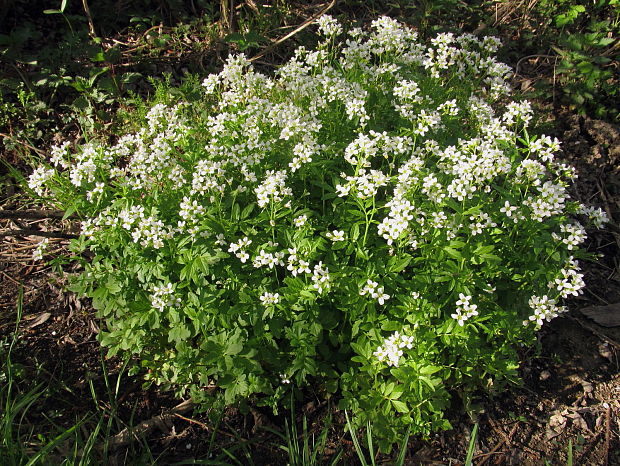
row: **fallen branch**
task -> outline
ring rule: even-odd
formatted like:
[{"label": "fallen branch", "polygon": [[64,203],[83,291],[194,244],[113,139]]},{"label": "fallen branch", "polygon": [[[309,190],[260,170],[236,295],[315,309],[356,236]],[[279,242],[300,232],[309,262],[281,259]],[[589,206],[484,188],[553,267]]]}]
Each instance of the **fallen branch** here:
[{"label": "fallen branch", "polygon": [[0,219],[63,219],[65,215],[65,212],[61,211],[31,210],[21,210],[23,211],[15,210],[0,210]]},{"label": "fallen branch", "polygon": [[145,421],[134,427],[124,429],[113,437],[112,438],[109,445],[111,449],[116,449],[130,443],[132,438],[136,438],[145,436],[152,432],[155,428],[165,426],[180,414],[186,413],[192,409],[194,405],[191,398],[176,406],[169,411]]},{"label": "fallen branch", "polygon": [[0,232],[0,238],[5,237],[28,236],[37,236],[49,238],[72,239],[79,238],[79,235],[67,233],[59,232],[51,232],[32,229],[21,229],[17,230],[11,230],[3,232]]},{"label": "fallen branch", "polygon": [[5,133],[0,133],[0,136],[10,140],[19,144],[33,151],[42,156],[47,156],[47,153],[25,142],[16,139],[10,135]]}]

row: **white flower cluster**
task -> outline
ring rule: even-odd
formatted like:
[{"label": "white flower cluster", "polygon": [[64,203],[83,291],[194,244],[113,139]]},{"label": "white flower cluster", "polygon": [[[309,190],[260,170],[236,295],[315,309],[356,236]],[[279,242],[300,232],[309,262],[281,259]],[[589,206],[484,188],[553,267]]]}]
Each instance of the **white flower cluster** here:
[{"label": "white flower cluster", "polygon": [[213,191],[217,191],[222,192],[224,187],[222,180],[225,174],[222,163],[220,162],[203,159],[197,163],[193,173],[191,195],[205,195]]},{"label": "white flower cluster", "polygon": [[197,224],[204,214],[205,210],[203,206],[199,204],[197,200],[191,200],[188,196],[184,196],[180,204],[179,214],[181,218],[178,222],[177,227],[177,231],[182,232],[186,231],[191,235],[195,235],[200,230]]},{"label": "white flower cluster", "polygon": [[302,142],[296,144],[293,149],[294,158],[292,160],[289,164],[292,172],[296,172],[298,170],[305,164],[312,162],[312,157],[320,148],[315,139],[306,133]]},{"label": "white flower cluster", "polygon": [[[249,253],[244,249],[249,246],[253,242],[247,237],[245,237],[241,239],[236,243],[231,243],[229,247],[228,252],[234,253],[237,258],[244,264],[250,257]],[[265,264],[261,263],[261,265],[267,265]]]},{"label": "white flower cluster", "polygon": [[69,157],[70,141],[66,141],[59,145],[52,145],[51,150],[50,162],[55,166],[59,168],[65,169],[69,167],[69,163],[66,159]]},{"label": "white flower cluster", "polygon": [[452,116],[457,116],[459,113],[459,109],[457,105],[456,99],[451,99],[439,105],[437,109],[441,113],[445,115]]},{"label": "white flower cluster", "polygon": [[534,310],[534,314],[530,316],[528,320],[523,321],[523,325],[527,325],[531,322],[536,322],[537,326],[539,327],[543,325],[544,321],[549,321],[568,310],[565,306],[557,306],[556,301],[545,295],[541,297],[534,295],[528,301],[530,308]]},{"label": "white flower cluster", "polygon": [[173,232],[166,227],[162,221],[153,216],[147,216],[139,219],[137,227],[130,233],[135,243],[139,243],[144,247],[152,247],[155,249],[163,248],[165,239],[169,239],[173,237]]},{"label": "white flower cluster", "polygon": [[28,183],[29,188],[33,190],[38,196],[43,196],[45,192],[44,184],[48,181],[54,176],[55,172],[52,168],[48,169],[42,166],[35,169],[29,178]]},{"label": "white flower cluster", "polygon": [[604,224],[609,222],[609,218],[606,212],[599,208],[590,206],[580,205],[577,213],[587,216],[596,228],[601,228]]},{"label": "white flower cluster", "polygon": [[262,184],[255,188],[255,192],[257,196],[258,206],[264,207],[271,202],[279,202],[283,200],[285,196],[289,196],[292,195],[292,190],[286,186],[285,182],[286,182],[287,175],[285,171],[278,171],[268,170],[266,178]]},{"label": "white flower cluster", "polygon": [[416,118],[418,114],[417,107],[424,100],[420,94],[420,88],[414,81],[406,80],[400,80],[393,89],[394,96],[398,97],[398,101],[394,103],[394,107],[404,118],[412,120]]},{"label": "white flower cluster", "polygon": [[377,300],[381,306],[384,304],[386,300],[390,299],[390,295],[384,293],[384,287],[378,285],[378,283],[370,279],[369,278],[364,286],[358,293],[362,296],[368,295],[372,298]]},{"label": "white flower cluster", "polygon": [[463,326],[465,322],[470,318],[478,315],[477,305],[470,303],[472,296],[467,296],[460,292],[459,296],[459,300],[456,301],[456,313],[451,314],[451,317],[457,321],[459,326]]},{"label": "white flower cluster", "polygon": [[285,266],[283,259],[286,253],[280,251],[273,253],[267,252],[263,249],[260,249],[259,253],[253,260],[253,267],[258,268],[265,266],[271,269],[273,269],[276,265],[281,266]]},{"label": "white flower cluster", "polygon": [[563,212],[568,195],[565,187],[560,184],[554,183],[551,181],[546,181],[543,185],[538,187],[539,194],[537,197],[532,195],[528,196],[522,203],[527,206],[531,209],[531,218],[540,222],[549,217],[559,214]]},{"label": "white flower cluster", "polygon": [[560,141],[556,138],[552,138],[543,134],[542,136],[535,140],[530,143],[529,148],[530,152],[537,155],[542,161],[547,162],[552,162],[554,159],[554,154],[560,150]]},{"label": "white flower cluster", "polygon": [[329,15],[323,15],[317,19],[317,23],[319,27],[319,33],[325,36],[330,37],[338,35],[342,33],[342,27],[334,18]]},{"label": "white flower cluster", "polygon": [[45,253],[46,253],[49,247],[49,240],[48,238],[44,238],[43,240],[38,243],[34,251],[33,252],[32,257],[33,261],[42,261]]},{"label": "white flower cluster", "polygon": [[378,226],[378,233],[386,240],[388,245],[392,245],[394,241],[397,241],[408,229],[410,221],[414,219],[413,211],[414,207],[409,200],[399,197],[396,195],[384,206],[390,209],[389,213]]},{"label": "white flower cluster", "polygon": [[296,248],[288,248],[289,255],[287,261],[287,270],[289,270],[293,276],[304,273],[311,273],[310,266],[309,262],[299,258],[298,256],[298,252]]},{"label": "white flower cluster", "polygon": [[492,221],[488,213],[481,212],[473,216],[470,216],[470,220],[472,221],[469,226],[472,236],[475,236],[482,233],[485,229],[489,228],[493,228],[498,225]]},{"label": "white flower cluster", "polygon": [[305,225],[307,221],[307,215],[303,214],[305,215],[301,215],[293,219],[293,223],[295,227],[299,228]]},{"label": "white flower cluster", "polygon": [[182,304],[180,298],[174,296],[174,287],[172,283],[168,282],[167,284],[163,285],[156,285],[153,287],[153,291],[151,295],[151,304],[153,308],[161,312],[170,307],[178,307]]},{"label": "white flower cluster", "polygon": [[331,278],[329,274],[329,269],[325,266],[324,268],[322,261],[321,261],[313,267],[313,274],[311,278],[313,283],[313,287],[317,290],[319,294],[323,294],[324,291],[328,291],[331,287]]},{"label": "white flower cluster", "polygon": [[[503,115],[502,118],[506,125],[510,125],[514,124],[518,122],[522,123],[526,128],[531,120],[533,115],[533,111],[531,105],[528,101],[523,101],[521,102],[510,102],[506,107],[506,111]],[[530,146],[530,150],[532,150],[532,146]]]},{"label": "white flower cluster", "polygon": [[277,293],[264,292],[259,298],[261,302],[264,306],[268,306],[278,304],[280,301],[280,295]]},{"label": "white flower cluster", "polygon": [[388,185],[389,177],[379,170],[372,169],[368,172],[366,169],[362,168],[357,176],[346,176],[347,183],[343,185],[338,184],[336,188],[339,197],[346,197],[352,189],[360,199],[365,199],[373,197],[377,194],[379,188]]},{"label": "white flower cluster", "polygon": [[556,233],[552,233],[553,238],[557,241],[559,241],[565,244],[568,250],[572,250],[578,247],[582,243],[584,242],[587,237],[586,231],[579,222],[575,222],[571,224],[560,225],[560,231],[565,235],[561,235]]},{"label": "white flower cluster", "polygon": [[85,183],[92,183],[95,179],[95,173],[97,169],[97,163],[100,158],[100,148],[92,144],[88,144],[82,147],[82,151],[76,155],[76,165],[71,167],[70,168],[70,179],[72,184],[77,187],[81,187]]},{"label": "white flower cluster", "polygon": [[383,344],[377,348],[377,349],[373,354],[379,362],[384,362],[389,366],[399,367],[400,359],[403,355],[403,349],[411,349],[413,345],[414,336],[401,335],[398,331],[393,334],[384,340]]},{"label": "white flower cluster", "polygon": [[557,289],[559,291],[562,298],[566,298],[571,295],[576,296],[582,293],[582,291],[585,286],[582,273],[580,273],[581,268],[572,255],[568,260],[566,265],[560,272],[562,277],[549,282],[548,287]]}]

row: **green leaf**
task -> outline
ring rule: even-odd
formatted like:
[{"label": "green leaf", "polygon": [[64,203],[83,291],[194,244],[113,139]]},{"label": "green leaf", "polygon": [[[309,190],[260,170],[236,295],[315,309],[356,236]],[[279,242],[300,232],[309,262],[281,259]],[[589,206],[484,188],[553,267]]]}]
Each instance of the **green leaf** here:
[{"label": "green leaf", "polygon": [[76,212],[76,206],[74,205],[70,205],[66,210],[63,215],[62,220],[66,220],[68,218]]},{"label": "green leaf", "polygon": [[191,333],[189,329],[184,324],[179,322],[179,323],[174,324],[174,326],[170,329],[168,341],[170,342],[179,343],[183,342],[191,337]]},{"label": "green leaf", "polygon": [[403,402],[398,400],[393,399],[392,401],[391,399],[391,403],[394,407],[399,413],[409,413],[409,409],[406,403]]},{"label": "green leaf", "polygon": [[390,259],[389,266],[389,271],[393,273],[398,273],[405,269],[408,266],[412,259],[412,256],[406,254],[405,257],[399,258],[394,257]]},{"label": "green leaf", "polygon": [[244,220],[249,217],[249,216],[252,212],[254,209],[256,205],[256,203],[250,203],[245,207],[241,213],[240,219],[243,220]]},{"label": "green leaf", "polygon": [[446,246],[443,249],[448,255],[455,259],[462,259],[462,254],[458,251],[450,247]]},{"label": "green leaf", "polygon": [[122,287],[120,285],[114,278],[110,277],[107,281],[106,284],[106,288],[108,292],[112,294],[116,294],[121,291]]}]

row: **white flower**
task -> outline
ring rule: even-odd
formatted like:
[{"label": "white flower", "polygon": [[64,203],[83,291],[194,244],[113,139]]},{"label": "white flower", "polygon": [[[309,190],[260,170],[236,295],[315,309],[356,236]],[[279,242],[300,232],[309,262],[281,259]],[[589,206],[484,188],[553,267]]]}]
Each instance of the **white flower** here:
[{"label": "white flower", "polygon": [[322,261],[321,261],[313,267],[313,274],[311,278],[313,282],[313,286],[321,295],[324,291],[328,291],[331,287],[329,271],[327,267],[323,267]]},{"label": "white flower", "polygon": [[43,196],[45,192],[44,185],[48,181],[53,177],[55,173],[55,169],[47,169],[42,166],[35,169],[29,178],[28,183],[29,188],[33,190],[38,196]]},{"label": "white flower", "polygon": [[559,291],[562,298],[566,298],[571,295],[576,296],[582,293],[583,288],[585,287],[585,283],[583,279],[583,274],[579,272],[581,269],[575,259],[571,256],[567,262],[566,266],[560,271],[561,277],[554,280],[548,283],[548,287],[557,289]]},{"label": "white flower", "polygon": [[253,242],[248,237],[244,237],[235,243],[230,243],[228,251],[234,253],[237,258],[239,258],[242,263],[244,263],[248,260],[250,255],[243,249],[248,246]]},{"label": "white flower", "polygon": [[377,348],[377,349],[373,354],[379,362],[385,362],[389,366],[398,367],[400,360],[404,353],[402,349],[412,349],[414,337],[412,336],[401,335],[398,331],[393,334],[384,340],[383,344]]},{"label": "white flower", "polygon": [[536,322],[537,328],[543,325],[544,321],[549,321],[556,317],[562,313],[567,312],[567,308],[563,306],[557,306],[556,301],[545,295],[541,297],[534,295],[529,300],[528,305],[534,310],[534,314],[529,317],[529,320],[525,320],[522,324],[526,325],[531,322]]},{"label": "white flower", "polygon": [[153,292],[151,295],[151,304],[153,308],[158,310],[162,312],[168,307],[176,307],[180,306],[181,302],[180,298],[174,297],[174,287],[172,283],[169,282],[163,285],[155,285],[153,288]]},{"label": "white flower", "polygon": [[297,228],[304,226],[306,223],[307,219],[307,215],[303,215],[296,217],[293,221],[294,226],[299,227]]},{"label": "white flower", "polygon": [[94,197],[101,194],[105,191],[104,190],[105,184],[101,182],[96,182],[95,188],[94,188],[90,191],[87,194],[87,201],[92,202]]},{"label": "white flower", "polygon": [[49,238],[45,238],[37,244],[37,246],[33,252],[32,257],[34,261],[42,261],[44,256],[44,255],[48,249],[49,243]]},{"label": "white flower", "polygon": [[255,190],[257,197],[258,204],[260,207],[264,207],[271,202],[278,202],[282,201],[284,197],[292,194],[292,190],[285,185],[287,175],[285,171],[278,171],[268,170],[266,179]]},{"label": "white flower", "polygon": [[512,217],[513,212],[517,210],[517,207],[511,205],[509,201],[505,201],[504,206],[505,207],[500,208],[500,212],[505,213],[506,216],[510,218]]},{"label": "white flower", "polygon": [[469,303],[473,297],[459,293],[459,300],[456,301],[456,312],[450,315],[453,319],[457,320],[459,326],[463,326],[465,322],[470,318],[478,315],[477,305]]},{"label": "white flower", "polygon": [[338,35],[342,33],[342,28],[340,24],[332,16],[328,15],[323,15],[317,19],[317,23],[319,27],[319,33],[327,37],[330,37]]},{"label": "white flower", "polygon": [[265,292],[259,298],[263,305],[266,306],[278,304],[280,301],[280,295],[277,293],[273,293]]},{"label": "white flower", "polygon": [[370,279],[368,279],[364,287],[360,290],[359,294],[363,296],[368,295],[379,302],[380,306],[384,304],[386,300],[390,299],[390,295],[386,294],[383,287],[378,286],[378,283]]},{"label": "white flower", "polygon": [[586,215],[591,220],[595,227],[600,228],[605,224],[609,222],[609,218],[606,212],[599,208],[588,206],[581,204],[577,212],[581,214]]},{"label": "white flower", "polygon": [[343,241],[344,241],[344,231],[338,230],[334,230],[326,233],[327,238],[334,242]]}]

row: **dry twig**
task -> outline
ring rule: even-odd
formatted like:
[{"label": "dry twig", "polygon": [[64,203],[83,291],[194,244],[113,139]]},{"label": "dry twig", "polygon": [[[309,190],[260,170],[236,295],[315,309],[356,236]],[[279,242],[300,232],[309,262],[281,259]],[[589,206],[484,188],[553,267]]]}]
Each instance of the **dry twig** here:
[{"label": "dry twig", "polygon": [[304,29],[311,24],[328,11],[336,4],[336,0],[331,0],[331,2],[323,9],[318,13],[314,15],[308,19],[295,29],[289,33],[277,40],[273,43],[264,49],[263,51],[248,60],[252,62],[262,57],[277,46],[291,37],[295,35]]},{"label": "dry twig", "polygon": [[32,210],[31,210],[0,210],[0,219],[63,219],[66,212],[60,211]]},{"label": "dry twig", "polygon": [[147,435],[157,427],[167,424],[179,414],[185,413],[189,411],[193,408],[193,402],[191,398],[176,406],[169,411],[143,422],[131,429],[125,428],[111,439],[110,444],[110,449],[116,449],[130,443],[131,439]]},{"label": "dry twig", "polygon": [[32,229],[20,229],[16,230],[12,230],[0,232],[0,238],[4,237],[27,236],[37,236],[49,238],[74,239],[78,238],[79,235],[61,232],[51,232]]}]

